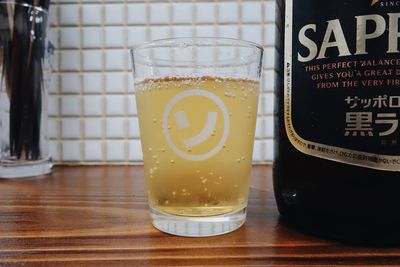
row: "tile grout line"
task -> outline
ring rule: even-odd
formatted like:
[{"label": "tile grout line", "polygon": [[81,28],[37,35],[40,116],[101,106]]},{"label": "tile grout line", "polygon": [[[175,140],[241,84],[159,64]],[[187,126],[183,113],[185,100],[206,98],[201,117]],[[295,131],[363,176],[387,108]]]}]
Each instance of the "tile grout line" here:
[{"label": "tile grout line", "polygon": [[107,140],[106,110],[107,110],[106,94],[105,79],[105,43],[105,18],[106,8],[105,1],[101,0],[101,29],[102,33],[101,56],[102,66],[101,71],[102,87],[101,91],[102,101],[102,106],[101,123],[102,127],[101,132],[102,137],[101,148],[102,153],[101,158],[102,156],[102,162],[105,163],[107,162],[108,149],[106,140]]},{"label": "tile grout line", "polygon": [[243,18],[243,11],[242,13],[243,5],[242,0],[237,0],[238,4],[238,33],[239,39],[242,39],[243,33],[243,22],[242,24]]},{"label": "tile grout line", "polygon": [[127,24],[128,18],[128,4],[127,0],[124,0],[124,38],[124,50],[128,52],[127,56],[125,58],[125,65],[126,69],[124,73],[124,161],[129,163],[129,157],[132,152],[130,149],[129,140],[129,136],[131,131],[129,121],[130,123],[129,108],[129,95],[128,88],[129,84],[128,79],[128,75],[130,71],[129,69],[130,63],[129,64],[130,56],[129,49],[131,44],[128,44],[128,28]]},{"label": "tile grout line", "polygon": [[[196,27],[197,21],[197,14],[198,14],[196,5],[196,0],[192,0],[192,14],[191,31],[191,37],[197,37],[197,31]],[[195,62],[197,62],[198,59],[197,54],[197,49],[193,49],[192,52],[192,57],[194,61]],[[194,69],[197,70],[197,63],[194,63],[195,64]]]},{"label": "tile grout line", "polygon": [[150,11],[151,5],[150,6],[151,0],[147,0],[145,1],[146,7],[146,21],[145,25],[146,29],[146,41],[150,40],[151,38],[150,24],[151,10]]},{"label": "tile grout line", "polygon": [[[261,15],[261,31],[262,42],[263,47],[266,39],[266,30],[265,26],[266,22],[265,13],[264,11],[266,7],[264,1],[261,1],[261,11],[260,9]],[[266,116],[263,112],[263,114],[261,118],[261,131],[262,139],[261,137],[262,142],[266,142],[264,141],[267,140],[266,135]],[[264,96],[266,92],[265,89],[264,76],[266,71],[262,69],[261,86],[261,96]],[[263,163],[266,159],[266,150],[267,149],[262,146],[261,147],[261,153],[260,158],[261,156],[261,160]]]},{"label": "tile grout line", "polygon": [[[100,4],[118,4],[120,3],[114,0],[107,0],[101,1],[103,0],[98,0],[96,1],[91,1],[86,3],[91,5]],[[80,0],[67,0],[63,0],[61,4],[66,5],[71,4],[75,4]],[[146,3],[146,0],[139,0],[131,1],[133,0],[129,0],[126,2],[137,4]],[[150,1],[157,4],[162,3],[166,3],[169,1],[167,0],[152,0]],[[181,3],[189,3],[193,0],[177,0],[174,2]],[[211,2],[213,1],[207,0],[198,0],[195,2],[202,3],[206,3]],[[233,0],[219,0],[222,2],[230,2]],[[275,0],[265,0],[265,2],[272,2]],[[257,2],[257,0],[253,0],[249,0],[250,1]],[[259,1],[264,1],[262,0],[258,0]],[[244,0],[247,1],[248,1],[248,0]]]},{"label": "tile grout line", "polygon": [[[57,161],[55,162],[62,162],[63,160],[63,148],[61,136],[62,131],[61,118],[62,111],[61,86],[61,74],[57,74],[57,90],[56,90],[58,106],[57,119],[57,143],[56,141],[57,147]],[[59,1],[61,0],[56,0],[57,25],[56,27],[57,31],[57,35],[56,46],[60,47],[61,40],[60,42],[61,31],[59,26],[60,24],[60,5]],[[58,64],[57,69],[60,70],[61,68],[61,53],[57,48]]]},{"label": "tile grout line", "polygon": [[[191,33],[192,37],[196,37],[197,35],[197,31],[196,27],[197,23],[197,8],[195,4],[196,4],[196,0],[192,0],[192,16],[191,29]],[[194,48],[193,52],[194,54],[196,50]]]},{"label": "tile grout line", "polygon": [[[127,26],[144,27],[146,27],[146,23],[126,23]],[[190,26],[192,25],[191,21],[190,23],[186,22],[177,22],[173,24],[176,26]],[[211,26],[214,24],[210,22],[199,22],[201,23],[196,23],[196,26]],[[80,26],[88,28],[96,28],[100,25],[86,24],[82,23]],[[125,22],[121,24],[117,24],[107,25],[107,27],[111,28],[115,28],[125,26]],[[161,26],[168,26],[168,24],[164,23],[160,22],[162,23],[154,23],[150,25],[154,27]],[[256,22],[255,22],[243,22],[243,25],[251,25],[256,26],[260,24]],[[233,22],[220,22],[220,25],[225,25],[229,26],[230,25],[235,25],[231,23]],[[70,28],[73,26],[71,25],[59,25],[60,28]],[[275,22],[269,22],[267,23],[271,25],[276,24]],[[214,4],[216,2],[222,3],[224,2],[214,1]],[[194,1],[196,0],[191,0]]]},{"label": "tile grout line", "polygon": [[[173,0],[168,0],[169,6],[169,15],[168,19],[169,31],[169,37],[171,38],[175,36],[174,33],[175,33],[173,29],[174,23],[174,18],[173,20],[174,12],[175,12],[173,4]],[[174,60],[175,56],[175,52],[173,49],[171,52],[170,50],[169,57],[172,59],[170,60]],[[173,64],[172,69],[172,71],[175,72],[175,68]]]},{"label": "tile grout line", "polygon": [[214,12],[214,20],[213,24],[215,32],[215,36],[219,36],[220,35],[219,26],[219,13],[220,9],[219,0],[214,0],[215,9]]},{"label": "tile grout line", "polygon": [[173,37],[174,32],[173,29],[173,11],[174,13],[173,6],[173,0],[168,0],[168,13],[169,11],[168,18],[168,23],[169,33],[168,31],[169,37]]},{"label": "tile grout line", "polygon": [[84,138],[85,134],[84,115],[84,109],[83,88],[83,35],[83,31],[82,27],[83,17],[83,10],[82,1],[84,0],[79,0],[79,26],[80,42],[79,47],[80,61],[80,70],[79,74],[80,88],[79,94],[80,100],[80,121],[79,119],[80,127],[80,163],[81,163],[85,160],[86,156],[85,149],[85,145]]}]

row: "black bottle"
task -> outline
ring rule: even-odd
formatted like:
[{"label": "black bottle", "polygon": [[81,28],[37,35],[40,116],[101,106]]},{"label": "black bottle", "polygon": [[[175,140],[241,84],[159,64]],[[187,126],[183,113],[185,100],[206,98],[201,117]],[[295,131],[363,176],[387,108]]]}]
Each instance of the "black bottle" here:
[{"label": "black bottle", "polygon": [[281,38],[275,113],[275,142],[274,185],[276,198],[283,220],[301,229],[327,238],[366,245],[400,245],[400,239],[400,41],[400,2],[391,0],[342,0],[332,1],[310,0],[287,0],[278,2],[278,15]]}]

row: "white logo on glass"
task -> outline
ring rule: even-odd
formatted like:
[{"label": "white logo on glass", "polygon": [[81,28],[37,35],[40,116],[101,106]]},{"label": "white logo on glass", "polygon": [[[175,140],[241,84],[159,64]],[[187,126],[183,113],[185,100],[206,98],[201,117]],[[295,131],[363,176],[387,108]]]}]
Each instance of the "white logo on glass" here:
[{"label": "white logo on glass", "polygon": [[[220,151],[224,145],[228,136],[229,130],[229,116],[227,108],[221,99],[216,95],[208,91],[197,89],[191,89],[178,94],[169,101],[163,113],[163,133],[169,146],[176,154],[185,159],[195,161],[205,160],[212,157]],[[206,153],[198,155],[190,154],[178,148],[171,138],[168,128],[168,121],[171,111],[176,105],[178,103],[188,97],[193,97],[191,96],[204,97],[215,103],[217,107],[221,110],[224,122],[224,130],[221,139],[215,147]],[[186,148],[192,148],[205,142],[212,134],[215,128],[218,117],[218,112],[207,112],[207,120],[202,130],[195,136],[181,140]],[[178,111],[173,114],[179,129],[185,129],[190,127],[190,124],[186,116],[186,111]]]}]

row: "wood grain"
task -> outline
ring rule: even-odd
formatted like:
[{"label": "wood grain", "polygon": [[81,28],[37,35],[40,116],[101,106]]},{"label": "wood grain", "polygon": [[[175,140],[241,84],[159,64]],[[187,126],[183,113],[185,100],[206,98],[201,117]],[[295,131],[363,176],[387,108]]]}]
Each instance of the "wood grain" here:
[{"label": "wood grain", "polygon": [[147,205],[142,167],[108,167],[57,167],[52,174],[39,179],[27,179],[15,181],[0,180],[0,266],[369,266],[400,265],[400,248],[371,248],[355,247],[326,241],[300,233],[280,223],[273,196],[270,167],[262,166],[254,167],[247,222],[242,228],[233,233],[217,237],[205,238],[186,238],[170,236],[154,229],[151,225]]}]

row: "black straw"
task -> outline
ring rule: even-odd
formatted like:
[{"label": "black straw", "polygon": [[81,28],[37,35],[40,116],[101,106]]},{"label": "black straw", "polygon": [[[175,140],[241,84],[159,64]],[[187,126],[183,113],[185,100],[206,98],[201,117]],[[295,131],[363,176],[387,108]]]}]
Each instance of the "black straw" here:
[{"label": "black straw", "polygon": [[[10,32],[2,34],[2,38],[9,39],[5,46],[4,44],[3,65],[3,74],[5,77],[10,99],[10,155],[19,159],[36,160],[40,158],[40,140],[42,108],[43,72],[43,62],[45,55],[45,36],[46,32],[47,18],[43,13],[33,9],[29,13],[27,7],[16,4],[14,8],[13,25],[10,25]],[[49,0],[21,1],[16,0],[16,3],[33,5],[47,10],[49,6]],[[0,12],[6,12],[2,9]]]}]

